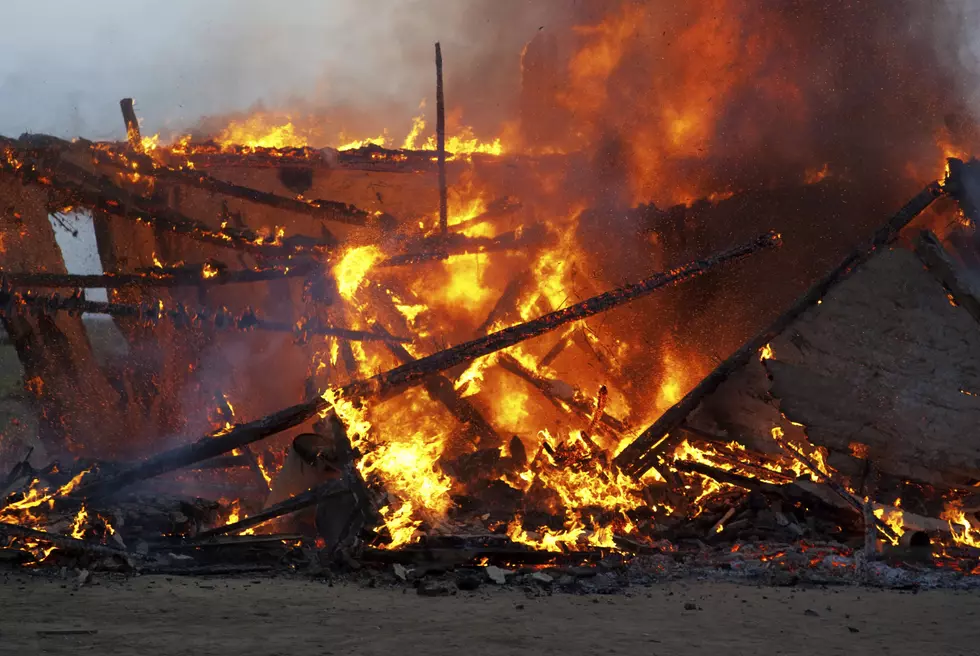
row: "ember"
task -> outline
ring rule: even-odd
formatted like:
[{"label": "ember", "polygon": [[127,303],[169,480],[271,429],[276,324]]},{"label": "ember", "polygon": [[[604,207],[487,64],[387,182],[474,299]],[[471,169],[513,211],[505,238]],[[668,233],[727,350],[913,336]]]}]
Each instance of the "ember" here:
[{"label": "ember", "polygon": [[[34,404],[31,427],[0,435],[0,547],[19,550],[34,565],[98,559],[157,572],[183,562],[208,569],[225,557],[335,566],[428,559],[493,566],[573,564],[656,555],[705,560],[710,546],[717,565],[866,573],[874,561],[908,562],[924,548],[937,568],[980,572],[979,443],[967,439],[980,416],[978,372],[980,305],[969,270],[980,268],[975,228],[980,200],[980,163],[967,157],[977,133],[965,118],[946,117],[906,148],[893,143],[847,155],[853,133],[801,135],[806,127],[840,119],[833,107],[856,104],[848,91],[830,101],[795,69],[817,70],[804,46],[817,44],[827,28],[816,22],[811,36],[781,9],[760,10],[768,29],[754,34],[728,3],[697,2],[680,17],[643,3],[614,3],[568,31],[562,50],[542,33],[520,52],[521,112],[491,133],[462,117],[437,43],[434,118],[406,116],[362,134],[325,130],[322,115],[255,110],[169,140],[141,134],[135,101],[123,99],[119,142],[68,141],[37,134],[1,139],[0,183],[9,207],[0,237],[0,316]],[[79,217],[92,222],[102,273],[68,273],[52,225]],[[110,347],[93,338],[92,315],[113,327]],[[924,104],[901,94],[895,111],[921,112]],[[937,98],[945,83],[928,78],[915,85]],[[909,200],[879,227],[867,218]],[[800,31],[800,49],[781,40]],[[880,44],[882,59],[904,55]],[[857,65],[849,51],[839,65]]]}]

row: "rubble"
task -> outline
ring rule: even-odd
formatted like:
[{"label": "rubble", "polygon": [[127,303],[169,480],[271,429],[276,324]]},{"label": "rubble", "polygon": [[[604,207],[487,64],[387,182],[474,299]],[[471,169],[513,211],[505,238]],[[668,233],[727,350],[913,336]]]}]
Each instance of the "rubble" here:
[{"label": "rubble", "polygon": [[[315,186],[326,156],[306,149],[231,149],[203,144],[146,149],[130,104],[124,103],[129,145],[62,142],[35,136],[1,142],[0,172],[36,217],[71,204],[95,213],[105,274],[76,276],[54,266],[1,272],[0,313],[33,385],[54,387],[53,399],[37,394],[46,429],[39,439],[58,459],[37,470],[24,455],[0,482],[0,562],[17,567],[63,567],[78,571],[78,586],[107,571],[201,576],[249,572],[346,577],[413,587],[421,597],[472,593],[485,585],[518,587],[531,596],[557,592],[600,594],[692,575],[784,585],[969,586],[980,569],[980,523],[972,487],[980,477],[980,446],[970,438],[977,419],[980,302],[960,262],[937,235],[925,232],[909,247],[907,226],[948,193],[969,207],[972,165],[950,163],[950,179],[928,185],[859,247],[848,254],[713,370],[683,386],[651,366],[663,346],[628,338],[654,330],[634,314],[636,303],[676,303],[691,288],[694,305],[712,297],[718,280],[737,276],[783,242],[779,231],[754,231],[712,249],[702,248],[638,282],[606,285],[570,265],[634,269],[629,262],[590,262],[578,241],[602,223],[604,208],[589,210],[565,225],[542,221],[517,202],[456,217],[449,198],[445,134],[437,141],[439,212],[433,227],[338,201],[308,201],[222,179],[222,166],[270,167],[280,187],[302,195]],[[208,418],[194,423],[183,412],[210,382],[209,364],[225,346],[262,394],[251,395],[241,420],[226,395],[208,390]],[[120,372],[89,361],[81,313],[104,313],[122,333],[132,356]],[[645,205],[632,213],[677,254],[694,207],[664,211]],[[345,160],[423,169],[423,156],[366,147]],[[465,287],[455,264],[470,256],[497,268],[496,288]],[[228,199],[288,215],[295,232],[268,225],[253,230]],[[74,417],[85,406],[107,415],[105,444],[83,443],[100,421]],[[108,446],[138,433],[157,446],[123,456]],[[292,332],[291,353],[260,341]],[[110,288],[109,301],[89,300],[82,289]],[[98,404],[72,404],[73,392]],[[197,372],[196,389],[181,381]],[[190,173],[204,161],[211,173]]]}]

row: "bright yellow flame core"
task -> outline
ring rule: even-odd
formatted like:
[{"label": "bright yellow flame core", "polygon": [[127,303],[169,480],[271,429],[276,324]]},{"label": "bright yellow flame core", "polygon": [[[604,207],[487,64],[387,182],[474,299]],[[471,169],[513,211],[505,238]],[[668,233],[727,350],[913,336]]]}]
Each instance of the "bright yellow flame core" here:
[{"label": "bright yellow flame core", "polygon": [[241,121],[232,121],[214,140],[224,148],[229,148],[237,145],[252,149],[261,148],[277,149],[290,148],[301,148],[307,146],[307,141],[303,136],[298,135],[291,120],[281,123],[266,115],[259,113]]},{"label": "bright yellow flame core", "polygon": [[377,245],[368,245],[348,249],[333,268],[333,272],[335,277],[339,293],[347,300],[352,300],[356,292],[361,286],[370,270],[378,263],[384,259],[384,252]]}]

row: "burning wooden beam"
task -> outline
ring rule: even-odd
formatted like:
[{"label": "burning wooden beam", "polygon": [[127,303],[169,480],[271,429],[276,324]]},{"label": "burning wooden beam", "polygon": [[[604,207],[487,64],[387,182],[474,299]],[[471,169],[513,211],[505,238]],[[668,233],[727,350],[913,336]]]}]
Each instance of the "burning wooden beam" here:
[{"label": "burning wooden beam", "polygon": [[435,57],[437,80],[437,148],[439,191],[439,220],[440,230],[443,235],[448,234],[448,196],[446,170],[445,129],[446,131],[444,90],[443,79],[443,61],[440,43],[435,43]]},{"label": "burning wooden beam", "polygon": [[589,432],[597,428],[604,430],[611,437],[620,438],[629,431],[629,427],[618,419],[606,413],[603,408],[597,410],[592,404],[579,398],[575,389],[562,381],[542,377],[525,367],[514,357],[505,353],[499,357],[499,364],[503,369],[527,382],[536,389],[553,405],[561,411],[571,413],[590,423]]},{"label": "burning wooden beam", "polygon": [[532,279],[530,270],[525,270],[510,281],[486,318],[474,332],[479,336],[485,335],[490,328],[499,320],[506,320],[516,309],[525,289]]},{"label": "burning wooden beam", "polygon": [[[763,250],[777,247],[780,243],[779,235],[767,233],[749,242],[723,252],[650,277],[640,282],[610,291],[520,325],[514,326],[403,365],[365,380],[354,381],[335,391],[334,395],[346,398],[355,398],[386,393],[420,384],[425,378],[541,335],[574,321],[605,312],[645,296],[659,289],[692,279],[723,264],[733,262]],[[107,495],[132,484],[218,456],[304,423],[331,405],[325,397],[317,397],[245,424],[239,424],[229,431],[205,436],[194,442],[164,452],[124,469],[114,476],[79,488],[77,495],[83,497],[95,497]]]},{"label": "burning wooden beam", "polygon": [[544,226],[536,225],[501,234],[495,237],[469,237],[456,233],[450,233],[444,236],[440,234],[412,246],[416,250],[389,258],[380,263],[378,267],[392,267],[419,264],[424,262],[445,260],[452,256],[475,254],[525,249],[545,243],[550,235]]},{"label": "burning wooden beam", "polygon": [[[431,398],[439,402],[464,426],[476,436],[478,446],[485,448],[495,447],[502,443],[500,436],[493,427],[483,416],[479,409],[457,392],[452,381],[440,374],[431,376],[424,380],[423,385]],[[387,341],[386,346],[398,360],[405,364],[417,361],[402,345]],[[375,328],[380,332],[385,332],[380,325]]]},{"label": "burning wooden beam", "polygon": [[5,157],[0,158],[0,170],[19,175],[23,181],[41,184],[66,193],[75,204],[101,210],[112,215],[130,219],[222,247],[243,250],[270,257],[284,257],[303,254],[328,252],[333,245],[333,240],[326,242],[306,236],[298,235],[271,240],[249,230],[226,227],[215,230],[172,209],[152,207],[143,199],[118,186],[106,177],[96,175],[77,165],[58,159],[50,160],[36,154],[25,154],[17,149],[16,143],[0,138],[0,144],[9,148]]},{"label": "burning wooden beam", "polygon": [[706,377],[680,401],[670,408],[617,456],[615,462],[622,469],[638,479],[652,467],[659,456],[677,443],[679,436],[670,435],[699,406],[703,399],[716,390],[727,378],[744,365],[809,308],[822,299],[832,287],[849,276],[854,269],[869,259],[881,248],[894,240],[902,229],[943,194],[943,187],[937,182],[932,182],[876,231],[870,243],[854,251],[814,285],[768,327],[745,344]]},{"label": "burning wooden beam", "polygon": [[251,283],[306,276],[318,266],[312,261],[301,261],[286,267],[269,267],[250,270],[232,271],[209,264],[164,268],[159,272],[90,274],[61,274],[0,271],[0,277],[9,284],[20,287],[89,289],[94,288],[115,289],[125,287],[217,286],[230,284]]},{"label": "burning wooden beam", "polygon": [[63,311],[76,314],[91,313],[133,318],[152,323],[167,318],[179,326],[199,325],[203,324],[212,325],[219,329],[234,328],[240,330],[258,329],[279,332],[296,332],[329,336],[352,341],[382,341],[410,342],[409,338],[390,337],[368,332],[325,326],[315,319],[302,320],[295,325],[258,318],[251,310],[236,316],[225,309],[212,312],[206,309],[200,309],[194,312],[189,311],[181,304],[175,309],[165,309],[159,304],[136,305],[85,300],[79,292],[65,298],[58,295],[37,295],[30,291],[16,292],[0,283],[0,314],[12,314],[22,307],[41,312]]},{"label": "burning wooden beam", "polygon": [[140,556],[135,553],[63,535],[59,535],[4,522],[0,522],[0,535],[5,535],[25,539],[43,541],[59,549],[69,552],[84,553],[99,557],[114,556],[129,560],[141,560]]},{"label": "burning wooden beam", "polygon": [[523,208],[522,204],[518,201],[510,197],[504,197],[490,202],[486,211],[475,217],[454,223],[451,227],[454,231],[458,232],[468,227],[497,220],[511,216]]},{"label": "burning wooden beam", "polygon": [[541,359],[539,363],[539,367],[547,367],[551,365],[573,342],[575,335],[579,330],[577,326],[572,326],[562,333],[557,341],[553,346]]},{"label": "burning wooden beam", "polygon": [[312,216],[318,219],[359,226],[378,225],[385,227],[395,224],[396,220],[388,215],[371,213],[346,203],[326,200],[300,200],[221,180],[201,171],[174,168],[155,161],[149,157],[129,156],[123,162],[118,154],[98,148],[91,148],[93,159],[97,164],[107,164],[124,170],[178,183],[290,212]]},{"label": "burning wooden beam", "polygon": [[125,98],[120,100],[120,106],[124,120],[127,134],[127,139],[131,148],[140,153],[144,152],[138,118],[135,112],[134,105],[134,100],[131,98]]},{"label": "burning wooden beam", "polygon": [[339,479],[335,479],[285,500],[251,516],[234,523],[212,529],[201,533],[197,536],[199,540],[203,540],[221,535],[240,532],[286,515],[291,514],[312,506],[327,498],[350,492],[345,482]]}]

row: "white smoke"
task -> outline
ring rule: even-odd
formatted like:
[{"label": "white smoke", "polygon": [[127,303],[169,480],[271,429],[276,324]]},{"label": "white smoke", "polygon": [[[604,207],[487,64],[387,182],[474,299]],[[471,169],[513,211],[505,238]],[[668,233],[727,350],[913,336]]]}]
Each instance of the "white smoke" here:
[{"label": "white smoke", "polygon": [[[521,47],[546,20],[546,16],[568,14],[568,3],[470,0],[296,0],[283,3],[264,0],[170,0],[163,2],[124,0],[4,0],[0,9],[4,29],[4,55],[0,61],[0,134],[15,136],[26,131],[99,139],[124,137],[117,101],[122,97],[135,97],[145,133],[175,134],[195,125],[202,116],[245,111],[259,103],[279,109],[301,102],[313,108],[348,107],[394,109],[410,118],[422,98],[434,95],[433,43],[441,40],[446,58],[447,92],[476,106],[503,102],[497,82],[506,78],[512,86],[519,82],[518,66]],[[465,83],[476,72],[482,79]]]}]

